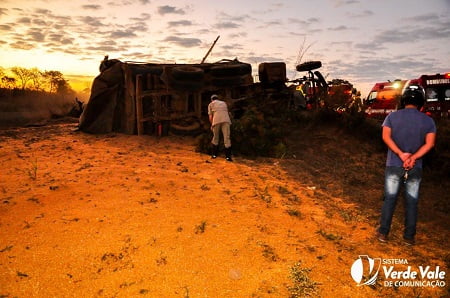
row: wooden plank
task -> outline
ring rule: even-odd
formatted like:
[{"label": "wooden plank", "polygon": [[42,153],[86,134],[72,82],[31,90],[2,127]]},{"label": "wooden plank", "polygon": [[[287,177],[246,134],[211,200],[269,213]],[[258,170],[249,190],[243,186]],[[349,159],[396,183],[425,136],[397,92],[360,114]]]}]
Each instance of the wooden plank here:
[{"label": "wooden plank", "polygon": [[137,127],[137,131],[138,135],[142,135],[144,132],[144,126],[142,121],[143,117],[143,113],[142,98],[143,98],[142,93],[142,75],[137,75],[136,78],[136,113]]}]

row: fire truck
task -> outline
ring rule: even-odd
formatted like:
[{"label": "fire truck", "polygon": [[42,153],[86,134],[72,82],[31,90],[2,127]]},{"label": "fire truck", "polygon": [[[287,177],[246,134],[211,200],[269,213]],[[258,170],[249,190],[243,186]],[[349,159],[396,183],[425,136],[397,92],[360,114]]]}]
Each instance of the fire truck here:
[{"label": "fire truck", "polygon": [[423,75],[416,79],[406,80],[399,80],[376,83],[371,90],[365,102],[365,113],[367,117],[374,118],[384,118],[387,114],[400,108],[400,99],[405,90],[412,86],[418,86],[424,90],[425,98],[425,102],[422,111],[434,118],[448,118],[450,113],[450,72],[445,74]]},{"label": "fire truck", "polygon": [[417,80],[411,80],[411,85],[416,83],[420,86],[424,88],[425,94],[425,103],[422,111],[434,118],[448,118],[450,113],[450,73],[444,73],[446,74],[424,75],[420,76]]}]

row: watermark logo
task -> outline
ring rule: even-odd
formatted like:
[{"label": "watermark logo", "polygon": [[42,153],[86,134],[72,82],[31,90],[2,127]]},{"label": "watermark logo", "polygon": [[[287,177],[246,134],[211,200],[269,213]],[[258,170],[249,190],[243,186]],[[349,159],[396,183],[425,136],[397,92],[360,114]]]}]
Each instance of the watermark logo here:
[{"label": "watermark logo", "polygon": [[360,255],[358,259],[354,262],[351,268],[351,275],[353,279],[357,284],[358,286],[367,285],[372,285],[376,283],[377,278],[381,264],[381,258],[375,258],[373,259],[366,255]]},{"label": "watermark logo", "polygon": [[351,267],[351,275],[357,286],[370,285],[375,285],[380,274],[382,280],[382,284],[386,287],[441,287],[441,288],[446,286],[446,272],[437,265],[435,266],[423,265],[415,266],[411,266],[407,259],[401,259],[397,258],[391,259],[371,258],[367,255],[360,255],[354,262]]}]

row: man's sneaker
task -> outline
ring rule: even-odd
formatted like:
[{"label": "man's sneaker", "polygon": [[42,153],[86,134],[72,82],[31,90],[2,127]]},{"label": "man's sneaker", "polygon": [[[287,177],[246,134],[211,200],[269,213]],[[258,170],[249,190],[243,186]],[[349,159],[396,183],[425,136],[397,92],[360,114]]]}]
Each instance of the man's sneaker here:
[{"label": "man's sneaker", "polygon": [[406,246],[411,246],[415,245],[415,240],[413,239],[403,238],[403,241]]},{"label": "man's sneaker", "polygon": [[388,241],[387,236],[388,235],[382,234],[378,232],[376,236],[379,241],[383,243],[384,243]]}]

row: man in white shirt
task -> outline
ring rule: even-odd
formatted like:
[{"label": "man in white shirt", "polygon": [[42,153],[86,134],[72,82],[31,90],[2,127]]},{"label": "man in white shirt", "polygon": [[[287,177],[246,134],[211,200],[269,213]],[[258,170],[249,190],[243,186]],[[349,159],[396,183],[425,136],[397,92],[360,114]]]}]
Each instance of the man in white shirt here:
[{"label": "man in white shirt", "polygon": [[226,161],[232,161],[231,152],[230,128],[231,122],[226,102],[219,99],[218,95],[215,94],[211,96],[211,102],[208,106],[208,112],[209,118],[211,125],[211,129],[213,133],[212,146],[212,158],[216,158],[218,154],[218,149],[220,134],[221,131],[224,138],[224,142],[226,157]]}]

